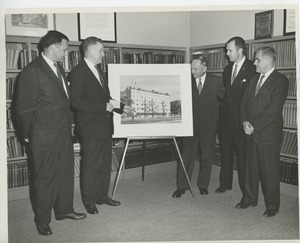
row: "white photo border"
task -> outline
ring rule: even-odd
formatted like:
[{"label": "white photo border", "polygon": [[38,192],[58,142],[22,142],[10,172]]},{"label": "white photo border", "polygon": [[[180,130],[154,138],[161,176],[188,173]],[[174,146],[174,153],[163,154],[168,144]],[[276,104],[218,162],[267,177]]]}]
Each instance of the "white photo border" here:
[{"label": "white photo border", "polygon": [[181,109],[182,119],[182,123],[152,124],[121,124],[121,117],[118,113],[114,115],[114,138],[143,137],[160,137],[193,136],[193,122],[192,107],[191,84],[190,64],[108,64],[108,76],[110,92],[113,99],[120,100],[120,78],[124,75],[178,75],[180,78]]}]

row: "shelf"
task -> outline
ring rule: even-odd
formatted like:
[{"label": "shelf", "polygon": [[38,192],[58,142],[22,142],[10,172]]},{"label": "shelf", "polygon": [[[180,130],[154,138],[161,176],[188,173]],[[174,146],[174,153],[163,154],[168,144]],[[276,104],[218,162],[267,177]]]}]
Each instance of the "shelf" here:
[{"label": "shelf", "polygon": [[298,156],[296,155],[287,154],[283,153],[280,153],[280,156],[288,158],[298,159]]},{"label": "shelf", "polygon": [[21,157],[7,158],[7,162],[10,163],[8,162],[22,161],[23,161],[27,159],[27,156],[23,156]]}]

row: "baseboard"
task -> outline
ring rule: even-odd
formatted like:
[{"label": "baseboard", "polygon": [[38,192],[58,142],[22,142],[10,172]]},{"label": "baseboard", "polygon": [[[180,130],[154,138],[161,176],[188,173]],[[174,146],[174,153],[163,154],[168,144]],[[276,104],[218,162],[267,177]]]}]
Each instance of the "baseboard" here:
[{"label": "baseboard", "polygon": [[[166,171],[172,170],[176,170],[177,166],[177,161],[170,161],[172,162],[160,163],[162,164],[149,165],[145,167],[145,176],[156,173],[160,173]],[[29,198],[29,186],[23,186],[25,187],[12,188],[8,190],[8,201],[23,199]],[[281,194],[287,196],[293,197],[294,198],[298,198],[298,186],[293,185],[284,183],[280,183]],[[139,168],[127,169],[121,171],[120,180],[130,179],[131,178],[142,177],[142,167],[137,167]],[[216,165],[213,165],[212,170],[212,176],[219,177],[220,167]],[[80,182],[79,178],[75,178],[75,183],[74,188],[78,190],[80,186]],[[112,172],[111,178],[111,182],[115,181],[118,172]],[[195,163],[194,171],[199,169],[199,163]],[[234,170],[233,175],[235,180],[237,180],[237,171]]]},{"label": "baseboard", "polygon": [[[177,166],[177,165],[176,161],[170,161],[172,162],[168,162],[159,164],[149,165],[145,166],[145,176],[161,172],[172,170],[176,170]],[[8,189],[8,201],[23,199],[25,199],[29,198],[29,186],[25,186],[21,187],[13,188]],[[138,168],[127,169],[121,171],[120,180],[123,180],[132,178],[141,177],[142,179],[142,167],[138,167]],[[80,186],[80,180],[77,176],[74,181],[74,188],[79,190]],[[115,180],[117,175],[117,172],[112,172],[111,179],[112,184]]]}]

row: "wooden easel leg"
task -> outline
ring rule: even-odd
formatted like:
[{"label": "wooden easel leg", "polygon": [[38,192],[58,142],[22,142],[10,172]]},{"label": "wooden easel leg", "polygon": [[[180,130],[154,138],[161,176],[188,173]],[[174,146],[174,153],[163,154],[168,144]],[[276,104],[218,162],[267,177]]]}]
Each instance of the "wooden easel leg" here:
[{"label": "wooden easel leg", "polygon": [[112,196],[112,200],[114,197],[115,193],[119,179],[123,165],[125,161],[125,157],[127,150],[130,139],[128,138],[126,143],[122,158],[121,163],[118,170],[117,175],[117,176],[114,186]]},{"label": "wooden easel leg", "polygon": [[178,146],[177,142],[174,136],[173,139],[173,140],[177,150],[179,158],[180,158],[180,161],[184,171],[186,178],[188,182],[191,193],[193,197],[195,197],[194,193],[192,189],[190,181],[186,171],[185,166],[182,159]]}]

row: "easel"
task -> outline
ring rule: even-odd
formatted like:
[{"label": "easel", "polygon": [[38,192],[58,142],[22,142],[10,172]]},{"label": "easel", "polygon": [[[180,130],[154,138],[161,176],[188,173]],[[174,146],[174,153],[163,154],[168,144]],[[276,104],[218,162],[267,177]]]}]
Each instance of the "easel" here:
[{"label": "easel", "polygon": [[[127,137],[127,141],[125,147],[122,157],[121,163],[118,170],[117,175],[112,194],[112,199],[113,199],[115,194],[119,179],[123,165],[125,161],[125,157],[128,147],[130,139],[131,140],[139,140],[158,139],[170,139],[172,138],[174,142],[179,158],[187,180],[189,185],[190,190],[193,197],[195,197],[192,189],[191,184],[189,179],[183,162],[178,146],[178,145],[174,135],[170,137]],[[145,148],[145,143],[143,143],[143,148]]]}]

